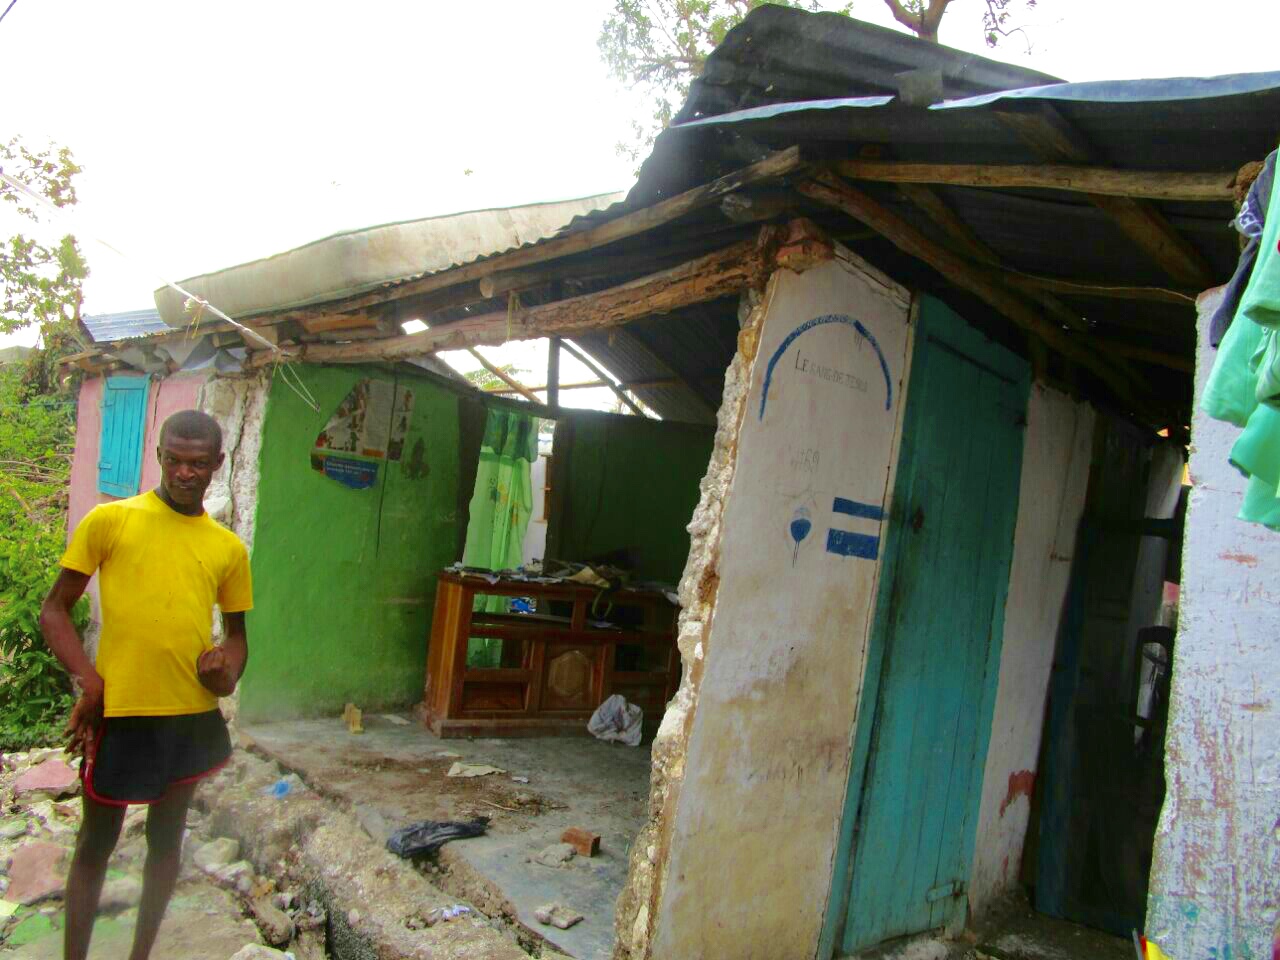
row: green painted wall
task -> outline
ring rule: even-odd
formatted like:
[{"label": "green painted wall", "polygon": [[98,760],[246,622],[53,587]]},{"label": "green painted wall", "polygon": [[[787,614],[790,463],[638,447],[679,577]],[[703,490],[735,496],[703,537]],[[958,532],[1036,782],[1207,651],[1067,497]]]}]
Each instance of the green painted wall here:
[{"label": "green painted wall", "polygon": [[[429,625],[435,595],[435,572],[456,560],[459,540],[459,420],[457,395],[430,380],[366,367],[319,367],[295,366],[321,411],[312,412],[291,389],[273,386],[265,415],[253,555],[256,605],[248,619],[251,654],[241,690],[241,715],[250,720],[332,714],[350,700],[365,709],[410,705],[421,699]],[[311,469],[308,458],[317,435],[353,384],[367,376],[412,386],[415,403],[402,461],[382,465],[374,487],[354,491]]]},{"label": "green painted wall", "polygon": [[699,498],[699,485],[707,469],[714,441],[713,428],[586,412],[572,412],[558,422],[554,452],[552,484],[553,504],[547,556],[568,561],[584,561],[616,551],[629,550],[639,577],[676,583],[681,577],[689,551],[687,527]]}]

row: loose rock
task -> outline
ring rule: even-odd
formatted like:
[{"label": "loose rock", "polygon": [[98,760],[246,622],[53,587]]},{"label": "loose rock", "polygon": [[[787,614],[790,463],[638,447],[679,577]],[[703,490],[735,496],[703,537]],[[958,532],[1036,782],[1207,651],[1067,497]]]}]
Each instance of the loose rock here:
[{"label": "loose rock", "polygon": [[9,870],[10,885],[6,892],[6,899],[24,905],[32,904],[49,897],[61,896],[64,890],[67,850],[59,845],[42,841],[34,841],[25,844],[14,853]]},{"label": "loose rock", "polygon": [[551,903],[537,908],[533,914],[540,924],[555,926],[560,929],[568,929],[584,919],[583,915],[559,903]]},{"label": "loose rock", "polygon": [[26,771],[14,782],[14,798],[25,803],[42,799],[56,800],[61,797],[73,795],[79,791],[80,783],[78,772],[68,764],[60,759],[50,758]]},{"label": "loose rock", "polygon": [[100,909],[105,912],[116,912],[125,910],[138,905],[141,899],[142,891],[142,883],[137,879],[130,876],[126,876],[107,881],[103,888],[100,901]]},{"label": "loose rock", "polygon": [[251,901],[251,908],[265,937],[270,944],[277,946],[288,943],[293,937],[295,932],[294,923],[286,914],[271,903],[270,899],[264,897]]},{"label": "loose rock", "polygon": [[28,829],[28,823],[25,819],[4,821],[0,826],[0,839],[9,840],[15,839],[26,834]]},{"label": "loose rock", "polygon": [[233,863],[239,855],[239,842],[230,838],[219,838],[203,845],[197,850],[194,856],[194,862],[200,869],[208,873],[213,873]]},{"label": "loose rock", "polygon": [[575,857],[577,851],[570,843],[558,843],[545,848],[533,859],[539,864],[551,867],[559,867],[565,865]]}]

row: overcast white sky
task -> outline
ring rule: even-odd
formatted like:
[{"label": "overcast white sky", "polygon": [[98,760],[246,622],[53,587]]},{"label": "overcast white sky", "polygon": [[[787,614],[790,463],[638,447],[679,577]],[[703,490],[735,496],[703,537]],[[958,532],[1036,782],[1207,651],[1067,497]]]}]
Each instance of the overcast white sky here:
[{"label": "overcast white sky", "polygon": [[[31,146],[49,139],[72,147],[81,165],[79,217],[175,280],[287,249],[337,230],[462,210],[565,198],[629,188],[631,167],[614,149],[644,105],[612,83],[598,57],[595,38],[612,0],[494,0],[484,3],[229,0],[213,3],[76,0],[18,0],[0,27],[0,138],[19,134]],[[1027,21],[1033,50],[1015,35],[994,56],[1074,80],[1216,74],[1280,69],[1280,4],[1273,0],[1042,0]],[[83,244],[93,273],[86,286],[86,313],[150,307],[154,281],[90,244]],[[955,0],[943,21],[942,42],[986,55],[979,28],[981,0]],[[875,23],[892,24],[881,0],[857,0],[854,13]],[[0,236],[13,224],[0,218]]]}]

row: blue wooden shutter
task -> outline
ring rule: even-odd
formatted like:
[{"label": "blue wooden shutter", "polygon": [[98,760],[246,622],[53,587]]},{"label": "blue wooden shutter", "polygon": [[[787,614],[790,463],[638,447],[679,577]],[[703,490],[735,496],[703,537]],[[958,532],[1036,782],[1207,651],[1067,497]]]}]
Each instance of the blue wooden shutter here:
[{"label": "blue wooden shutter", "polygon": [[139,492],[149,381],[148,377],[119,376],[107,378],[103,396],[98,471],[98,488],[100,492],[119,497],[133,496]]}]

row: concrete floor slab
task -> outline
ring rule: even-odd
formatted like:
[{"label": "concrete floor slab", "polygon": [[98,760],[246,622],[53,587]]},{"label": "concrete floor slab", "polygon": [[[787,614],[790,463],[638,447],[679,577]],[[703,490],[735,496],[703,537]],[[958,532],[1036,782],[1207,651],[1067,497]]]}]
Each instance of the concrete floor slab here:
[{"label": "concrete floor slab", "polygon": [[[439,740],[415,722],[400,725],[382,716],[365,714],[363,735],[349,734],[340,718],[259,724],[242,727],[242,735],[286,769],[296,771],[313,789],[347,804],[369,834],[381,842],[394,830],[419,820],[465,820],[482,815],[492,818],[486,836],[452,842],[445,850],[483,878],[510,904],[520,923],[578,960],[608,960],[614,947],[614,905],[625,881],[630,845],[645,821],[651,756],[647,747],[631,748],[587,738],[547,738]],[[601,854],[553,869],[531,861],[572,825],[601,835]],[[586,917],[566,932],[539,924],[533,916],[535,908],[557,900]],[[506,772],[473,778],[449,778],[446,771],[457,761],[497,766]]]}]

